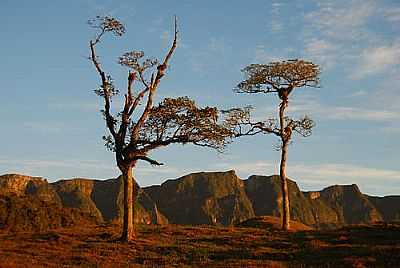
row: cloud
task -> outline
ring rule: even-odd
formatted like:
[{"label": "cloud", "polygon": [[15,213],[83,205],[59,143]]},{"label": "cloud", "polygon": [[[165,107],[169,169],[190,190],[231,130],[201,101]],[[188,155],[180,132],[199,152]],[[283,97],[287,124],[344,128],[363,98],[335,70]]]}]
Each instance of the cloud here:
[{"label": "cloud", "polygon": [[37,132],[44,135],[51,134],[61,133],[62,131],[62,126],[59,124],[54,123],[56,122],[26,122],[22,123],[23,128],[28,129],[31,131]]},{"label": "cloud", "polygon": [[362,53],[359,62],[358,62],[356,71],[352,73],[352,78],[356,79],[360,79],[370,75],[378,74],[398,68],[400,65],[400,41],[398,41],[388,46],[383,46],[366,48]]},{"label": "cloud", "polygon": [[390,170],[373,168],[354,165],[345,164],[329,163],[331,164],[307,165],[301,164],[297,164],[291,165],[288,169],[289,173],[297,174],[297,176],[305,176],[309,179],[333,178],[337,178],[337,183],[350,183],[354,179],[359,179],[361,178],[367,181],[371,179],[378,179],[393,180],[400,183],[400,170]]},{"label": "cloud", "polygon": [[88,112],[98,111],[101,107],[102,109],[102,104],[98,104],[100,103],[94,99],[94,101],[82,102],[77,102],[76,100],[72,101],[64,102],[52,102],[48,104],[49,108],[59,110],[65,111],[68,110],[72,110],[76,111],[76,110]]},{"label": "cloud", "polygon": [[400,171],[398,170],[372,168],[363,166],[344,164],[330,163],[328,164],[307,165],[301,164],[295,164],[288,166],[288,175],[296,180],[305,188],[317,190],[318,188],[336,184],[357,184],[361,190],[369,194],[387,195],[394,194],[399,194],[400,184]]},{"label": "cloud", "polygon": [[385,9],[383,12],[384,18],[390,22],[400,22],[400,7],[392,7],[388,9]]},{"label": "cloud", "polygon": [[[370,194],[383,194],[387,195],[392,194],[399,194],[400,184],[400,170],[374,168],[356,165],[337,163],[308,164],[298,163],[290,163],[287,168],[287,173],[290,178],[296,180],[302,190],[319,190],[330,185],[341,184],[357,184],[363,190]],[[250,162],[220,163],[213,166],[221,170],[234,169],[240,177],[244,179],[251,175],[268,175],[278,174],[279,170],[279,162],[274,163],[263,161]],[[384,180],[385,185],[381,185]]]},{"label": "cloud", "polygon": [[[224,38],[218,37],[210,37],[205,44],[196,44],[196,47],[192,45],[188,46],[194,49],[188,53],[188,58],[192,66],[192,69],[196,72],[202,74],[212,71],[220,70],[222,64],[226,64],[231,60],[230,56],[232,53],[232,46],[225,41]],[[214,60],[218,57],[218,61]]]},{"label": "cloud", "polygon": [[269,22],[270,28],[273,33],[279,33],[283,31],[284,27],[284,25],[281,19],[282,15],[281,9],[284,4],[280,2],[273,2],[271,5],[271,19]]},{"label": "cloud", "polygon": [[367,109],[352,107],[327,107],[328,109],[324,108],[324,111],[320,111],[323,115],[325,117],[329,119],[340,120],[356,120],[377,121],[388,121],[400,118],[400,114],[391,111],[379,110]]},{"label": "cloud", "polygon": [[332,67],[335,63],[336,59],[336,55],[338,47],[332,43],[325,40],[314,38],[313,38],[307,42],[306,43],[305,48],[305,52],[306,56],[310,58],[316,62],[318,64],[326,68],[326,69]]},{"label": "cloud", "polygon": [[[245,163],[241,162],[240,163],[236,162],[232,162],[228,163],[224,162],[214,164],[213,167],[217,170],[235,170],[239,176],[240,177],[245,178],[250,174],[264,174],[273,173],[274,169],[274,165],[271,163],[263,161],[256,161],[248,163],[250,162]],[[276,166],[275,168],[275,173],[276,171]]]},{"label": "cloud", "polygon": [[52,180],[60,178],[71,177],[88,177],[90,178],[106,176],[115,177],[116,174],[119,174],[116,167],[111,163],[107,163],[103,161],[91,160],[71,160],[65,159],[61,160],[43,159],[18,159],[0,158],[0,167],[1,173],[20,173],[27,174],[31,176],[43,176],[43,174],[47,173],[51,170],[55,171],[56,177],[52,178]]},{"label": "cloud", "polygon": [[368,20],[374,13],[376,9],[376,5],[374,1],[356,0],[351,1],[322,1],[318,2],[318,9],[305,15],[305,20],[314,28],[319,31],[323,35],[338,40],[357,40],[368,35],[364,27]]},{"label": "cloud", "polygon": [[309,114],[313,117],[317,117],[326,120],[350,120],[384,122],[390,121],[394,119],[400,119],[400,111],[392,110],[378,109],[371,107],[366,108],[360,107],[336,106],[324,105],[314,99],[307,100],[309,99],[302,99],[294,100],[293,105],[289,106],[288,111],[293,114],[297,116],[305,114]]},{"label": "cloud", "polygon": [[275,49],[267,48],[263,45],[257,45],[255,49],[255,54],[254,61],[258,63],[265,63],[277,61],[281,61],[287,59],[292,49],[288,48],[283,48]]}]

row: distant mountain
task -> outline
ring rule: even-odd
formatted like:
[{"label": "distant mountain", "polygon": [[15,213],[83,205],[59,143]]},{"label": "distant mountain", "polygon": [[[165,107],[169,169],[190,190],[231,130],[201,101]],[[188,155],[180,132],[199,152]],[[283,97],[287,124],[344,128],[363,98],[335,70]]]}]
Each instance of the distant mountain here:
[{"label": "distant mountain", "polygon": [[[159,185],[141,188],[135,183],[135,222],[146,224],[164,224],[169,223],[186,224],[234,225],[256,217],[261,220],[263,216],[280,216],[282,199],[279,176],[252,176],[242,181],[232,170],[225,172],[202,172],[190,174],[176,179],[170,179]],[[85,223],[100,223],[104,221],[119,221],[123,214],[122,203],[123,184],[121,178],[102,180],[83,179],[79,178],[58,181],[54,183],[48,183],[46,179],[14,174],[0,175],[0,227],[12,230],[41,230]],[[289,180],[288,185],[289,189],[292,220],[317,228],[335,228],[347,224],[372,223],[382,221],[400,221],[400,196],[375,197],[362,194],[356,185],[334,185],[320,191],[302,192],[293,180]]]},{"label": "distant mountain", "polygon": [[203,172],[190,174],[174,180],[168,180],[159,186],[144,187],[144,191],[157,203],[160,210],[168,219],[171,223],[184,224],[216,224],[229,225],[240,222],[255,216],[251,203],[246,194],[243,181],[237,177],[234,171],[226,172]]},{"label": "distant mountain", "polygon": [[319,192],[320,196],[314,199],[319,199],[336,212],[338,219],[338,223],[343,224],[348,224],[371,223],[382,221],[383,219],[382,215],[369,199],[364,195],[360,191],[357,185],[354,184],[350,185],[336,185],[328,187]]},{"label": "distant mountain", "polygon": [[[123,217],[122,202],[123,185],[120,178],[101,181],[89,179],[80,179],[61,180],[54,183],[48,183],[46,179],[15,174],[8,174],[0,176],[0,228],[6,228],[14,230],[24,229],[27,230],[42,230],[84,223],[99,223],[105,221],[118,221]],[[135,208],[135,222],[149,224],[164,224],[169,222],[158,210],[156,205],[140,187],[136,183],[135,188],[136,195]]]},{"label": "distant mountain", "polygon": [[[104,220],[109,221],[121,219],[123,214],[123,184],[120,177],[116,179],[101,180],[79,179],[62,180],[51,184],[61,199],[64,207],[78,208],[81,210],[89,213],[98,220]],[[146,224],[163,224],[169,222],[166,218],[158,212],[157,206],[141,188],[135,183],[134,190],[136,194],[135,209],[135,222]]]},{"label": "distant mountain", "polygon": [[15,231],[41,231],[54,228],[71,226],[76,224],[97,223],[96,219],[94,219],[88,214],[78,209],[68,208],[63,207],[60,198],[52,187],[48,184],[46,180],[42,178],[12,174],[0,176],[0,228]]},{"label": "distant mountain", "polygon": [[[292,219],[311,226],[324,226],[338,223],[337,216],[334,210],[325,203],[317,199],[310,198],[310,196],[301,192],[295,181],[288,180],[289,195],[291,215]],[[257,176],[253,175],[246,180],[244,180],[246,192],[252,203],[254,209],[257,216],[269,215],[274,216],[281,216],[281,208],[282,196],[281,192],[280,179],[278,175],[270,176]]]},{"label": "distant mountain", "polygon": [[371,203],[375,206],[382,216],[384,221],[388,222],[395,221],[400,221],[400,196],[389,196],[381,197],[371,196],[365,195]]},{"label": "distant mountain", "polygon": [[[254,216],[280,216],[282,197],[279,176],[251,176],[246,180],[240,180],[233,170],[225,172],[203,172],[190,174],[174,180],[169,180],[158,186],[145,187],[144,189],[157,204],[160,210],[172,223],[183,224],[214,224],[231,225]],[[357,185],[337,185],[325,188],[321,191],[302,192],[294,181],[288,179],[291,215],[292,219],[317,228],[334,228],[348,224],[372,223],[382,221],[392,221],[400,219],[400,196],[378,197],[370,197],[361,193]]]}]

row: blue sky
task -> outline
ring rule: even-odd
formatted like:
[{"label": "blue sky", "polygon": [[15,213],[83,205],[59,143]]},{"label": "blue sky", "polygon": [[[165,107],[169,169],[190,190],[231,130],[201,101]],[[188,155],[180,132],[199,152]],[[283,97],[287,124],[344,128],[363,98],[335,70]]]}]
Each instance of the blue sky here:
[{"label": "blue sky", "polygon": [[[292,97],[289,112],[291,116],[310,115],[318,124],[310,138],[295,138],[289,152],[288,175],[296,180],[303,190],[316,190],[332,184],[357,183],[364,192],[377,195],[400,194],[399,138],[400,128],[400,4],[397,0],[389,1],[358,0],[266,1],[141,1],[137,0],[123,1],[100,0],[36,1],[2,0],[0,6],[1,39],[0,46],[0,75],[1,81],[0,118],[2,124],[0,138],[0,173],[21,173],[45,177],[51,181],[73,177],[110,178],[118,175],[112,153],[106,150],[100,137],[106,133],[99,111],[102,101],[92,92],[100,82],[88,59],[88,41],[95,34],[86,24],[87,20],[97,15],[112,15],[121,20],[128,30],[123,38],[105,38],[98,51],[105,69],[112,74],[120,88],[124,88],[126,69],[116,64],[117,56],[131,50],[144,50],[147,56],[161,57],[171,43],[173,14],[179,17],[180,42],[170,68],[159,89],[159,98],[170,96],[190,96],[202,105],[215,105],[222,108],[252,104],[257,118],[276,116],[277,96],[234,94],[231,89],[243,78],[240,69],[251,63],[262,63],[293,58],[301,58],[318,63],[322,67],[321,89],[303,89],[296,91]],[[222,154],[208,149],[191,146],[174,146],[154,152],[152,157],[164,163],[163,167],[153,167],[141,162],[134,174],[140,185],[158,184],[169,178],[175,178],[191,172],[235,169],[240,177],[245,178],[252,174],[277,174],[279,153],[272,148],[277,141],[272,135],[239,139]]]}]

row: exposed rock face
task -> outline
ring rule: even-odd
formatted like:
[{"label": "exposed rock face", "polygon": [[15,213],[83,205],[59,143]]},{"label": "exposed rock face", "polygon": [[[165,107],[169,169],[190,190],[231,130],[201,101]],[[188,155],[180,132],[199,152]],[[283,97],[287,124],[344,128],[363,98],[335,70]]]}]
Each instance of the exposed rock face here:
[{"label": "exposed rock face", "polygon": [[[179,224],[204,224],[233,225],[256,216],[280,216],[282,199],[279,176],[251,176],[246,180],[239,179],[233,170],[226,172],[203,172],[190,174],[174,180],[168,180],[161,185],[141,188],[135,183],[135,222],[147,224],[165,224],[169,222]],[[123,216],[123,187],[122,178],[103,180],[79,179],[63,180],[50,184],[43,178],[12,174],[0,176],[0,229],[35,231],[74,225],[98,223],[105,221],[120,221]],[[325,188],[321,191],[301,192],[294,181],[288,180],[290,199],[291,219],[318,228],[334,228],[346,224],[371,223],[384,220],[388,222],[400,220],[400,196],[375,197],[362,194],[356,185],[337,185]]]},{"label": "exposed rock face", "polygon": [[33,186],[37,186],[48,182],[44,179],[40,177],[32,177],[23,175],[15,174],[6,174],[0,176],[0,192],[9,194],[12,193],[18,196],[24,195],[26,191],[28,184],[28,183]]},{"label": "exposed rock face", "polygon": [[[122,219],[123,215],[123,184],[120,178],[101,181],[101,180],[80,179],[62,180],[52,184],[58,194],[61,198],[64,207],[77,208],[83,211],[89,213],[99,221],[103,220],[110,221],[114,220],[118,221]],[[158,212],[156,204],[147,196],[139,186],[135,182],[135,222],[147,224],[163,224],[168,223],[167,219]]]},{"label": "exposed rock face", "polygon": [[[103,181],[84,179],[79,179],[63,180],[50,184],[45,179],[13,174],[0,176],[0,228],[12,230],[40,231],[48,229],[81,224],[88,224],[99,223],[103,221],[119,220],[123,216],[122,205],[123,184],[121,182],[120,178]],[[135,210],[135,222],[148,224],[153,223],[164,224],[169,222],[158,210],[156,205],[146,193],[136,184],[135,191],[136,195]]]},{"label": "exposed rock face", "polygon": [[83,211],[75,209],[63,208],[61,200],[53,188],[49,185],[45,179],[13,174],[0,176],[0,228],[15,231],[42,231],[47,229],[70,226],[77,224],[86,224],[95,223],[96,221]]},{"label": "exposed rock face", "polygon": [[174,180],[168,180],[159,186],[153,186],[144,188],[145,192],[157,203],[160,210],[167,217],[171,223],[182,224],[215,224],[230,225],[237,223],[254,216],[254,212],[251,203],[245,193],[243,181],[238,178],[233,170],[226,172],[203,172],[190,174]]},{"label": "exposed rock face", "polygon": [[101,222],[103,218],[101,213],[91,198],[94,182],[93,180],[76,178],[77,179],[65,180],[61,180],[57,182],[52,184],[52,188],[53,187],[60,198],[63,206],[69,208],[75,208],[80,210],[94,218],[96,221]]},{"label": "exposed rock face", "polygon": [[337,185],[328,187],[322,190],[321,193],[320,199],[337,213],[339,223],[345,224],[372,223],[383,220],[382,216],[372,203],[368,199],[368,198],[361,193],[357,185],[353,184],[354,185]]},{"label": "exposed rock face", "polygon": [[369,196],[365,195],[368,199],[378,210],[382,216],[384,221],[388,222],[399,221],[400,221],[400,196],[387,196],[383,197]]},{"label": "exposed rock face", "polygon": [[[281,213],[281,209],[282,195],[279,176],[256,176],[254,175],[245,180],[245,188],[248,196],[252,203],[256,216],[268,215],[280,217]],[[328,223],[337,223],[337,217],[335,211],[318,200],[315,193],[313,195],[314,199],[310,198],[302,193],[295,182],[291,180],[288,180],[289,195],[291,215],[291,219],[312,226],[319,226]]]}]

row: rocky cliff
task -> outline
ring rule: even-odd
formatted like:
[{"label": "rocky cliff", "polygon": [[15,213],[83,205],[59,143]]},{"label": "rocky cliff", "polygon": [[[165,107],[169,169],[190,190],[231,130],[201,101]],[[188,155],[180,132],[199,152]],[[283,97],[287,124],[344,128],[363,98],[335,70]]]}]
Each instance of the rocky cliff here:
[{"label": "rocky cliff", "polygon": [[[282,199],[279,176],[251,176],[245,180],[240,180],[233,170],[225,172],[203,172],[190,174],[176,179],[170,179],[160,185],[141,188],[135,183],[135,222],[147,224],[164,224],[168,223],[185,224],[233,225],[255,217],[268,216],[280,216]],[[118,221],[123,217],[122,202],[123,186],[121,178],[104,180],[97,180],[76,178],[49,183],[43,178],[12,174],[0,176],[0,227],[15,230],[37,230],[90,223],[99,223],[105,221]],[[347,224],[372,223],[382,221],[400,221],[400,196],[375,197],[362,194],[357,185],[334,185],[320,191],[302,192],[293,180],[289,180],[291,219],[318,228],[334,228]]]},{"label": "rocky cliff", "polygon": [[[62,180],[49,184],[46,179],[15,174],[0,175],[0,228],[5,228],[13,230],[42,230],[79,224],[98,223],[105,221],[119,221],[123,215],[122,202],[123,185],[120,178],[107,180],[103,181],[79,178],[67,180]],[[137,193],[135,203],[135,222],[147,224],[164,224],[169,222],[158,210],[157,206],[139,186],[135,183],[135,192]]]},{"label": "rocky cliff", "polygon": [[[77,178],[68,180],[63,180],[53,183],[52,185],[61,199],[63,206],[67,207],[76,208],[89,213],[98,220],[115,221],[119,221],[123,216],[123,188],[122,177],[115,179],[101,180],[81,179]],[[134,192],[135,190],[135,202],[134,206],[135,210],[135,222],[146,224],[165,224],[169,222],[158,210],[157,206],[139,186],[135,183]]]},{"label": "rocky cliff", "polygon": [[[251,201],[256,215],[260,216],[264,215],[279,216],[281,215],[281,211],[282,195],[279,176],[250,176],[245,182],[246,193]],[[295,220],[311,226],[325,225],[328,223],[337,223],[337,216],[334,210],[319,200],[310,198],[302,192],[294,181],[288,180],[289,197],[290,203],[291,216],[292,220]]]},{"label": "rocky cliff", "polygon": [[250,201],[245,193],[244,184],[242,180],[238,178],[234,171],[226,172],[203,172],[190,174],[174,180],[168,180],[159,186],[154,186],[143,188],[157,204],[160,210],[168,219],[171,223],[184,224],[213,224],[230,225],[254,217],[254,212]]},{"label": "rocky cliff", "polygon": [[389,222],[396,221],[400,221],[400,196],[389,196],[381,197],[371,196],[365,195],[365,196],[373,205],[380,213],[384,221]]},{"label": "rocky cliff", "polygon": [[338,223],[343,224],[349,224],[372,223],[384,220],[381,215],[381,214],[375,206],[370,202],[366,196],[361,193],[357,185],[354,184],[350,185],[336,185],[328,187],[324,189],[320,192],[320,197],[313,200],[320,200],[335,211],[338,219]]}]

